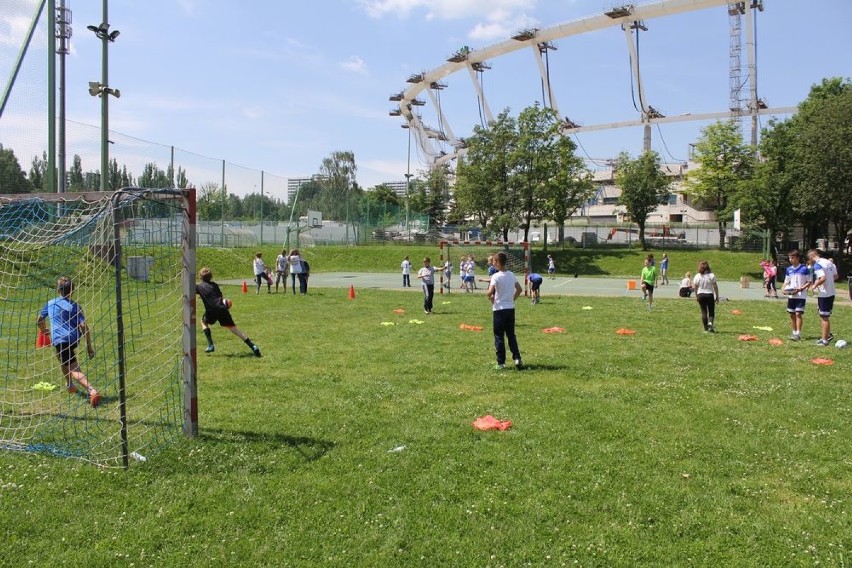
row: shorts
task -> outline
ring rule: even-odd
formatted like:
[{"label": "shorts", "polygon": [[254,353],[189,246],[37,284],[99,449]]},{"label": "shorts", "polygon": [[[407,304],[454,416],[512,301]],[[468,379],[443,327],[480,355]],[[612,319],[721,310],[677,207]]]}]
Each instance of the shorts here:
[{"label": "shorts", "polygon": [[787,303],[787,309],[788,313],[803,313],[805,310],[806,298],[788,298]]},{"label": "shorts", "polygon": [[548,274],[553,274],[555,272],[555,268],[548,268]]},{"label": "shorts", "polygon": [[530,280],[531,286],[531,290],[534,291],[538,291],[542,284],[542,280]]},{"label": "shorts", "polygon": [[73,365],[77,363],[75,351],[78,345],[77,343],[60,343],[55,345],[55,349],[59,360],[62,365]]},{"label": "shorts", "polygon": [[654,289],[654,285],[643,281],[642,285],[644,286],[645,290],[649,293],[653,293]]},{"label": "shorts", "polygon": [[202,317],[202,322],[209,326],[216,324],[217,322],[224,327],[235,327],[235,324],[229,311],[229,310],[223,308],[218,310],[210,311],[205,312]]},{"label": "shorts", "polygon": [[818,308],[818,312],[821,317],[829,317],[832,312],[835,296],[830,296],[828,297],[818,297],[817,300]]}]

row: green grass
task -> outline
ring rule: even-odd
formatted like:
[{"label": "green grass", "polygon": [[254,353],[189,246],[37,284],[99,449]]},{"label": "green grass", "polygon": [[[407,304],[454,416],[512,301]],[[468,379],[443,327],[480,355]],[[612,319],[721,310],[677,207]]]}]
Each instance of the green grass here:
[{"label": "green grass", "polygon": [[[534,565],[629,566],[733,566],[848,565],[852,546],[852,414],[849,385],[852,352],[813,346],[818,325],[811,299],[805,319],[806,341],[771,347],[766,339],[787,336],[788,321],[781,302],[727,302],[719,306],[718,335],[703,334],[694,300],[659,300],[652,314],[636,298],[545,298],[539,306],[518,305],[518,337],[528,370],[494,371],[489,304],[481,294],[438,296],[434,316],[423,315],[419,293],[363,291],[351,302],[335,290],[316,290],[306,297],[240,294],[232,287],[235,320],[263,348],[264,357],[256,360],[242,341],[216,327],[216,354],[199,354],[200,437],[180,442],[127,470],[100,470],[82,462],[29,454],[0,453],[0,556],[4,565],[167,566],[513,566]],[[489,413],[515,423],[508,432],[475,432],[470,423]],[[832,319],[839,337],[852,327],[849,304],[842,303]],[[834,366],[814,366],[815,356],[833,357]],[[484,332],[460,331],[459,323],[485,326]],[[759,342],[738,342],[741,333],[757,333]],[[543,334],[542,327],[563,326],[565,334]],[[621,326],[637,331],[633,337],[615,335]],[[753,329],[755,325],[774,327],[773,334]]]},{"label": "green grass", "polygon": [[[707,260],[718,277],[723,280],[738,280],[744,275],[758,281],[762,280],[762,270],[759,265],[761,258],[759,253],[707,250],[703,251],[683,250],[666,251],[658,250],[646,251],[636,248],[597,248],[593,249],[550,248],[548,252],[554,256],[558,275],[624,277],[639,276],[646,254],[653,251],[658,263],[664,251],[670,255],[669,275],[671,279],[680,279],[686,271],[695,273],[699,260]],[[429,255],[435,263],[439,255],[439,245],[390,245],[353,246],[331,246],[300,249],[311,263],[311,271],[334,272],[344,271],[361,272],[397,272],[404,256],[409,255],[414,262]],[[261,248],[225,249],[202,248],[198,250],[197,259],[198,266],[210,266],[219,280],[243,278],[252,274],[252,261],[256,250],[262,251],[267,266],[273,266],[280,249],[266,246]],[[546,271],[546,253],[538,246],[531,251],[533,270]],[[483,247],[477,260],[482,264],[489,249]]]}]

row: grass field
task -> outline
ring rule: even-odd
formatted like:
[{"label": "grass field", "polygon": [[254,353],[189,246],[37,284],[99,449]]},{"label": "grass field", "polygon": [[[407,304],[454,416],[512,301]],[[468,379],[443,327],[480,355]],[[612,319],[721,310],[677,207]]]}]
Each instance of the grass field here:
[{"label": "grass field", "polygon": [[[651,313],[639,299],[545,298],[541,305],[518,304],[518,336],[528,370],[495,371],[487,300],[480,294],[437,297],[434,316],[423,315],[419,293],[363,291],[353,301],[337,289],[314,290],[309,296],[239,294],[236,287],[224,291],[236,300],[234,319],[261,347],[265,356],[257,360],[237,337],[215,328],[216,353],[199,356],[200,437],[176,444],[127,470],[102,470],[82,462],[30,454],[0,452],[0,556],[2,565],[143,566],[651,566],[848,566],[852,545],[852,412],[849,381],[852,351],[814,346],[818,322],[811,304],[805,317],[805,341],[772,347],[767,339],[787,336],[788,320],[779,302],[727,302],[719,305],[718,334],[703,334],[695,301],[659,300]],[[515,423],[507,432],[476,432],[470,422],[486,413]],[[848,339],[852,316],[848,303],[841,304],[833,317],[836,335]],[[813,357],[832,357],[833,366],[815,366]],[[459,330],[460,323],[484,326],[483,332]],[[760,341],[738,342],[742,333],[755,333]],[[565,333],[544,334],[542,328],[563,326]],[[636,330],[634,337],[615,334],[621,327]]]}]

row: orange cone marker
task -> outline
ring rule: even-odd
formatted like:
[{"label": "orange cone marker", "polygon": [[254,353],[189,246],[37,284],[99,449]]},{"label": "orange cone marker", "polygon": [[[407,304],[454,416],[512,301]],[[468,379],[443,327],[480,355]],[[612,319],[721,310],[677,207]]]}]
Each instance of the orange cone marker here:
[{"label": "orange cone marker", "polygon": [[242,293],[244,293],[244,294],[248,292],[247,282],[244,280],[242,284]]},{"label": "orange cone marker", "polygon": [[355,299],[356,293],[355,295],[355,290],[354,285],[350,285],[348,296],[349,299]]}]

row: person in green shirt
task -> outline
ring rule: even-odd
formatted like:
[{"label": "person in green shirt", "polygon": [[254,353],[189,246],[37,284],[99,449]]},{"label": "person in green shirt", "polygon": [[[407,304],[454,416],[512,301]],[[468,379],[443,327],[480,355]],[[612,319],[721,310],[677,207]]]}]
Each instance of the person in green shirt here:
[{"label": "person in green shirt", "polygon": [[644,264],[640,277],[643,294],[643,300],[648,299],[648,309],[652,311],[653,301],[653,294],[658,275],[657,268],[654,264],[653,259],[653,255],[649,254],[646,258]]}]

